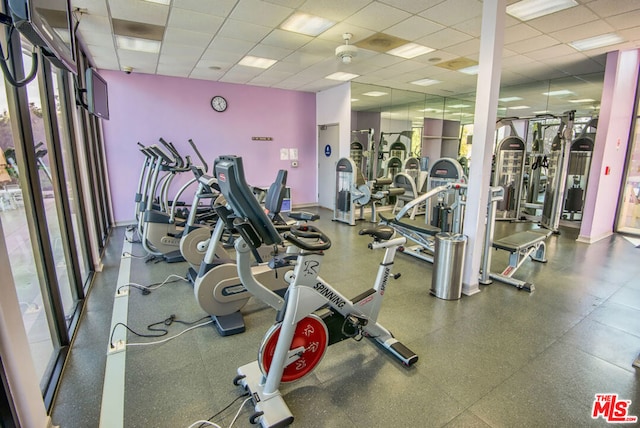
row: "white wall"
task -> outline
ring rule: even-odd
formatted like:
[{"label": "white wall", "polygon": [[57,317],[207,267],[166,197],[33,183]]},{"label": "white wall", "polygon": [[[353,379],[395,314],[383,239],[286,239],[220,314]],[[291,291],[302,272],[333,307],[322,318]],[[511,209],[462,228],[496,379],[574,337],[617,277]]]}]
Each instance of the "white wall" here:
[{"label": "white wall", "polygon": [[350,151],[351,111],[351,86],[349,81],[336,87],[322,91],[316,94],[316,122],[318,125],[339,124],[339,157],[349,157]]}]

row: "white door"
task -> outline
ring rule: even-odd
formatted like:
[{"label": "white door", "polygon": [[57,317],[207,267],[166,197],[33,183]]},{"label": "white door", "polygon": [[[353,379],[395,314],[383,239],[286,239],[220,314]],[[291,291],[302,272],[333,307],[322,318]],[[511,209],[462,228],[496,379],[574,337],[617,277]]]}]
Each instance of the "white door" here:
[{"label": "white door", "polygon": [[323,207],[328,208],[333,210],[335,202],[335,196],[336,164],[338,159],[339,145],[339,125],[333,124],[331,125],[318,125],[318,132],[318,204]]}]

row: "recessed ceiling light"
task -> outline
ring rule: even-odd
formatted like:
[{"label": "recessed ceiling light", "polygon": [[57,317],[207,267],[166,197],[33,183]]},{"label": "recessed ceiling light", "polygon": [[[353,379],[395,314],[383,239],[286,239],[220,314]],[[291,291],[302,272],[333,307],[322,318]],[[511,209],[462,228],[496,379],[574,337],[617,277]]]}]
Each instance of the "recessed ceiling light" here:
[{"label": "recessed ceiling light", "polygon": [[569,102],[574,103],[588,103],[596,101],[593,99],[577,99],[575,100],[569,100]]},{"label": "recessed ceiling light", "polygon": [[459,109],[460,108],[466,108],[471,106],[467,104],[457,104],[453,105],[450,105],[447,107]]},{"label": "recessed ceiling light", "polygon": [[270,67],[278,61],[276,60],[265,58],[250,56],[246,56],[240,60],[238,64],[241,65],[258,68],[266,69]]},{"label": "recessed ceiling light", "polygon": [[385,52],[389,54],[407,59],[411,59],[424,54],[434,51],[435,49],[414,43],[408,43],[403,45]]},{"label": "recessed ceiling light", "polygon": [[161,43],[160,41],[124,36],[120,35],[116,35],[116,40],[118,48],[128,50],[144,52],[151,53],[157,53],[160,51]]},{"label": "recessed ceiling light", "polygon": [[530,106],[520,105],[522,106],[518,106],[508,107],[508,109],[513,110],[517,110],[526,109],[530,108]]},{"label": "recessed ceiling light", "polygon": [[509,14],[523,21],[526,21],[579,5],[575,0],[523,0],[508,6],[505,11]]},{"label": "recessed ceiling light", "polygon": [[564,89],[562,90],[558,90],[542,93],[542,95],[551,96],[560,96],[569,95],[573,95],[575,94],[571,91]]},{"label": "recessed ceiling light", "polygon": [[144,0],[151,3],[155,3],[165,5],[169,5],[171,0]]},{"label": "recessed ceiling light", "polygon": [[441,83],[441,81],[436,80],[432,79],[424,78],[426,79],[422,79],[410,82],[412,84],[420,86],[428,86],[433,85],[439,83]]},{"label": "recessed ceiling light", "polygon": [[303,13],[295,13],[284,22],[281,24],[280,28],[289,31],[316,37],[317,36],[333,26],[335,22],[316,16]]},{"label": "recessed ceiling light", "polygon": [[513,97],[509,97],[499,98],[499,101],[505,102],[509,102],[516,101],[524,99],[523,98],[516,96],[511,96]]},{"label": "recessed ceiling light", "polygon": [[389,93],[378,91],[369,91],[371,92],[364,93],[361,95],[376,97],[387,95]]},{"label": "recessed ceiling light", "polygon": [[342,81],[347,81],[355,78],[360,76],[361,75],[351,73],[341,72],[337,72],[324,77],[326,78],[325,79],[337,80]]},{"label": "recessed ceiling light", "polygon": [[458,71],[465,74],[472,75],[477,75],[479,71],[479,66],[477,65],[473,65],[475,66],[472,66],[464,68],[457,70]]},{"label": "recessed ceiling light", "polygon": [[621,37],[614,33],[609,33],[601,35],[571,42],[568,44],[579,51],[584,51],[597,48],[611,45],[623,42],[625,40]]}]

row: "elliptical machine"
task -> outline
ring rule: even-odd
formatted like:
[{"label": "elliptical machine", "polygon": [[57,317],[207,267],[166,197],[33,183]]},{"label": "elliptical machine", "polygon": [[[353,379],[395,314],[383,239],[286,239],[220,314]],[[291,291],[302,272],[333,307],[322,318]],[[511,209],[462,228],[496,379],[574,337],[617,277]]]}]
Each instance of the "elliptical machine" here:
[{"label": "elliptical machine", "polygon": [[296,380],[311,372],[320,361],[327,347],[344,339],[366,337],[374,340],[405,366],[411,366],[418,360],[418,356],[397,340],[377,320],[384,293],[390,277],[396,278],[400,275],[390,275],[396,250],[406,242],[404,237],[391,239],[394,232],[390,228],[382,227],[364,229],[360,233],[372,236],[375,240],[368,246],[372,249],[385,248],[385,256],[379,267],[374,288],[350,300],[333,288],[318,275],[323,254],[331,245],[329,238],[314,226],[294,227],[283,237],[300,250],[293,272],[289,272],[286,277],[289,286],[285,300],[255,279],[250,267],[250,250],[263,244],[272,245],[282,243],[282,238],[252,196],[245,181],[242,160],[234,155],[218,158],[215,168],[220,188],[236,217],[234,224],[241,236],[235,243],[239,275],[245,287],[262,300],[279,309],[277,322],[267,333],[260,348],[258,360],[239,368],[233,384],[240,385],[251,394],[255,410],[249,421],[253,424],[260,423],[262,427],[283,427],[293,422],[293,416],[279,392],[280,383]]}]

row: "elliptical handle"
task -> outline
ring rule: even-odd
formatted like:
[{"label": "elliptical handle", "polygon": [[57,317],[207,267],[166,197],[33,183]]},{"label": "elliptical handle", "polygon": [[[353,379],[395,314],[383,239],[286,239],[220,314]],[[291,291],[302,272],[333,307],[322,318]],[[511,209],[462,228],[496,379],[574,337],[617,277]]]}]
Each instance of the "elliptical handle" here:
[{"label": "elliptical handle", "polygon": [[194,151],[197,155],[201,161],[203,166],[204,172],[207,173],[208,171],[208,165],[207,163],[201,154],[196,145],[192,139],[189,139],[188,141]]}]

